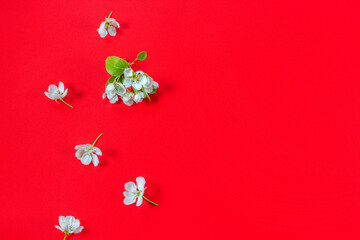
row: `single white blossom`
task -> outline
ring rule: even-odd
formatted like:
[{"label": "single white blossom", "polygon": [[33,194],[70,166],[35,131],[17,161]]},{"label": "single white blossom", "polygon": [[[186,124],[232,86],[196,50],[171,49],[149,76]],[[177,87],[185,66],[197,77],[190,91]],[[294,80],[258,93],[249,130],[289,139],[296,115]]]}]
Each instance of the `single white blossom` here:
[{"label": "single white blossom", "polygon": [[66,239],[66,236],[69,234],[75,233],[79,233],[83,230],[83,226],[80,226],[80,221],[72,216],[68,216],[64,217],[65,216],[60,216],[59,219],[59,226],[55,225],[55,229],[56,228],[65,233],[65,238],[63,239]]},{"label": "single white blossom", "polygon": [[65,90],[65,88],[63,82],[60,81],[59,83],[59,87],[53,84],[49,85],[48,90],[48,92],[44,92],[44,93],[49,99],[57,101],[58,100],[62,101],[64,103],[70,107],[73,108],[73,107],[64,101],[63,98],[67,95],[68,89]]},{"label": "single white blossom", "polygon": [[137,93],[136,93],[133,99],[136,103],[142,102],[145,96],[143,92],[139,92]]},{"label": "single white blossom", "polygon": [[[124,187],[126,191],[123,192],[124,197],[125,195],[124,203],[125,205],[129,205],[135,203],[136,201],[136,206],[140,206],[142,204],[143,200],[143,198],[149,202],[157,206],[159,205],[151,201],[144,196],[145,186],[145,179],[142,177],[140,176],[136,178],[136,184],[133,182],[127,182]],[[136,200],[137,198],[137,202]]]},{"label": "single white blossom", "polygon": [[107,18],[105,16],[105,21],[101,23],[99,29],[97,29],[98,32],[101,38],[104,38],[107,34],[108,32],[111,36],[115,36],[117,32],[116,33],[116,28],[120,28],[120,26],[118,22],[113,18],[110,18],[112,11]]},{"label": "single white blossom", "polygon": [[124,85],[127,89],[128,88],[131,86],[135,89],[137,90],[141,90],[143,86],[150,83],[150,81],[143,71],[139,71],[135,72],[130,68],[126,68],[124,71],[124,77],[125,77],[124,81]]},{"label": "single white blossom", "polygon": [[105,93],[103,95],[103,99],[105,99],[107,97],[112,104],[116,103],[118,100],[118,96],[123,96],[126,92],[126,90],[124,86],[120,83],[116,82],[117,83],[109,83],[106,87]]},{"label": "single white blossom", "polygon": [[75,150],[77,150],[75,154],[76,157],[80,160],[82,164],[87,165],[88,165],[92,162],[95,167],[98,166],[99,162],[98,156],[96,155],[102,156],[102,154],[101,150],[97,147],[94,146],[97,141],[101,136],[103,134],[100,134],[96,139],[92,145],[90,144],[79,145],[75,146]]},{"label": "single white blossom", "polygon": [[157,89],[159,86],[160,85],[149,76],[148,77],[149,80],[148,83],[143,86],[146,92],[146,93],[150,93]]},{"label": "single white blossom", "polygon": [[125,96],[122,96],[123,103],[127,105],[128,106],[129,106],[133,105],[134,101],[133,102],[134,94],[135,93],[129,92],[128,92],[123,95]]}]

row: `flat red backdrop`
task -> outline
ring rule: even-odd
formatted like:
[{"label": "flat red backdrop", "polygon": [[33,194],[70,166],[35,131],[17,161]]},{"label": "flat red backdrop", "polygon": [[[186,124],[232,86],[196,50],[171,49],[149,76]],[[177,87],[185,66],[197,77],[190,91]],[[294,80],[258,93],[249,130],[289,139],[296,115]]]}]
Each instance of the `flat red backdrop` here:
[{"label": "flat red backdrop", "polygon": [[[178,1],[90,0],[84,1],[34,0],[30,1],[7,1],[2,3],[0,18],[2,23],[0,65],[1,87],[0,130],[1,134],[0,195],[0,239],[62,240],[63,234],[54,228],[60,215],[72,215],[81,220],[85,230],[70,240],[129,239],[318,239],[358,239],[360,235],[360,145],[359,8],[354,1],[219,1],[186,0]],[[109,76],[105,69],[106,56],[118,56],[132,61],[141,50],[149,52],[146,61],[137,63],[135,70],[143,70],[159,82],[160,88],[153,101],[129,107],[122,104],[113,105],[102,99],[105,83]],[[146,196],[160,205],[156,207],[145,202],[141,207],[123,205],[124,183],[135,180],[138,175],[147,179]],[[97,144],[103,151],[99,167],[84,166],[75,157],[74,145],[90,143],[102,132],[102,137]],[[43,95],[48,85],[62,80],[69,89],[66,99],[74,109],[50,100]],[[121,26],[116,37],[100,38],[96,30],[111,10]]]}]

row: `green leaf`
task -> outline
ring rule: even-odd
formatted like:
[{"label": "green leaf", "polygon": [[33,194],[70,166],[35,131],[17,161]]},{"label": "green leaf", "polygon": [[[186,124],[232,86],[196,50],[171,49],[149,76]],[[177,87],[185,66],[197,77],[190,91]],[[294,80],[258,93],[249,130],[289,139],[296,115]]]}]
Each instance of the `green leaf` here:
[{"label": "green leaf", "polygon": [[106,59],[106,69],[109,74],[113,76],[119,76],[123,74],[125,68],[127,68],[129,64],[128,63],[126,60],[120,58],[115,56],[111,56]]},{"label": "green leaf", "polygon": [[115,76],[111,76],[106,83],[105,87],[106,89],[107,85],[113,82],[114,82],[114,81],[116,77]]},{"label": "green leaf", "polygon": [[137,60],[142,61],[146,59],[147,55],[148,54],[144,51],[140,52],[137,56]]}]

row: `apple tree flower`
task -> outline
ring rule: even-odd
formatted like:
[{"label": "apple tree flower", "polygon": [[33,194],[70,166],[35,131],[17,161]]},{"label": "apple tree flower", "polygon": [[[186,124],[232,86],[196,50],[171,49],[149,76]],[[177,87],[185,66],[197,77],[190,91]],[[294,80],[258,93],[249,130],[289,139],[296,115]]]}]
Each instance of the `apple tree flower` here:
[{"label": "apple tree flower", "polygon": [[141,90],[143,86],[150,83],[150,81],[144,73],[145,72],[139,71],[135,72],[130,68],[126,68],[124,71],[124,77],[125,77],[124,81],[124,85],[127,89],[128,88],[131,86],[135,89],[137,90]]},{"label": "apple tree flower", "polygon": [[49,85],[48,90],[48,92],[44,92],[44,93],[48,98],[56,101],[56,103],[58,99],[59,100],[68,106],[72,108],[73,108],[72,106],[64,101],[63,98],[67,95],[68,89],[65,90],[64,85],[60,80],[59,84],[59,87],[53,84]]},{"label": "apple tree flower", "polygon": [[132,92],[127,92],[122,98],[124,105],[125,103],[128,107],[129,106],[133,105],[134,101],[133,99],[134,97],[134,93]]},{"label": "apple tree flower", "polygon": [[142,204],[143,200],[144,199],[149,202],[157,206],[159,205],[151,201],[144,196],[145,186],[145,179],[142,177],[140,176],[136,178],[136,184],[133,182],[127,182],[124,187],[126,191],[123,192],[124,197],[125,195],[124,203],[125,205],[129,205],[135,203],[136,201],[136,206],[138,207]]},{"label": "apple tree flower", "polygon": [[80,226],[80,221],[72,216],[68,216],[64,217],[65,216],[60,216],[59,219],[59,226],[55,225],[55,229],[56,228],[65,233],[65,235],[64,240],[66,239],[69,234],[78,233],[79,233],[83,230],[83,226]]},{"label": "apple tree flower", "polygon": [[98,166],[99,162],[98,156],[97,155],[101,156],[102,154],[101,150],[97,147],[94,146],[97,141],[102,135],[102,132],[95,140],[92,145],[90,144],[79,145],[75,146],[75,150],[77,150],[75,154],[76,157],[80,160],[82,164],[87,165],[88,165],[92,162],[95,167]]},{"label": "apple tree flower", "polygon": [[156,91],[159,86],[160,85],[149,76],[148,77],[149,81],[143,86],[145,91],[147,92],[145,93],[151,93],[156,92]]},{"label": "apple tree flower", "polygon": [[107,18],[106,16],[104,21],[100,24],[99,30],[98,28],[97,30],[101,38],[104,38],[108,33],[112,36],[115,36],[117,32],[116,33],[116,28],[120,28],[120,26],[118,22],[113,18],[110,18],[112,11]]},{"label": "apple tree flower", "polygon": [[109,83],[106,87],[105,92],[103,95],[103,99],[105,99],[107,97],[112,104],[117,102],[118,100],[118,96],[122,96],[126,93],[126,89],[125,88],[121,83],[116,82],[114,83]]}]

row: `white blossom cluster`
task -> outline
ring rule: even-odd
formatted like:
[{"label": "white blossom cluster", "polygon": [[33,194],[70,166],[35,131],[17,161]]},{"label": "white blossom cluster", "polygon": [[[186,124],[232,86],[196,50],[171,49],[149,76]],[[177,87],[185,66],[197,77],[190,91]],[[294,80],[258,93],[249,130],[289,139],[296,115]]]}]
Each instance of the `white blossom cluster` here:
[{"label": "white blossom cluster", "polygon": [[141,103],[146,96],[147,98],[149,94],[155,93],[159,85],[157,82],[152,79],[152,78],[142,71],[138,71],[134,72],[131,68],[125,68],[123,76],[123,81],[119,81],[115,78],[113,82],[108,83],[106,87],[105,92],[103,95],[103,99],[108,98],[111,104],[118,102],[120,97],[124,104],[130,106],[135,103]]}]

